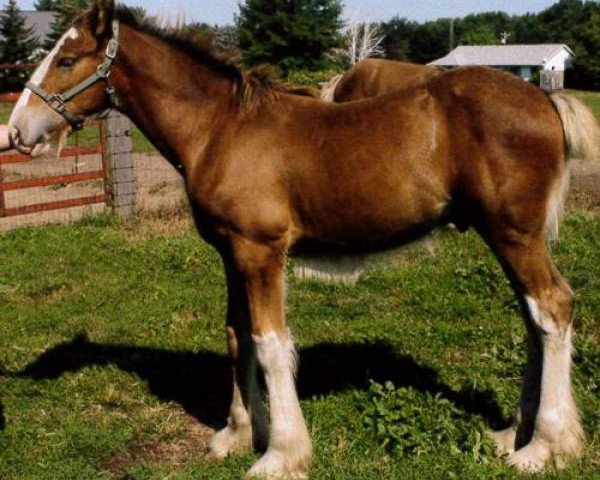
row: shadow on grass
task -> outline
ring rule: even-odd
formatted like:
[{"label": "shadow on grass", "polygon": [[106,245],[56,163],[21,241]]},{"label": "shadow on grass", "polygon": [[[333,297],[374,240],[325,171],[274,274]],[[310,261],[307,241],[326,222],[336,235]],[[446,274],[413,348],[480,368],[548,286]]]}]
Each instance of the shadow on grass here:
[{"label": "shadow on grass", "polygon": [[[39,358],[16,376],[37,380],[59,378],[63,373],[77,371],[87,366],[114,365],[124,371],[136,374],[148,383],[151,393],[163,400],[176,402],[201,422],[212,427],[221,427],[227,415],[230,398],[231,384],[229,362],[226,356],[207,351],[195,353],[163,350],[122,345],[109,345],[93,343],[80,336],[72,341],[58,345],[42,354]],[[367,389],[371,378],[379,383],[390,380],[397,386],[413,387],[423,392],[442,395],[470,415],[481,415],[494,429],[505,425],[501,412],[491,391],[482,392],[474,390],[456,392],[438,380],[438,373],[431,368],[417,364],[412,358],[395,354],[390,346],[384,343],[369,344],[322,344],[300,350],[300,367],[298,379],[299,396],[304,399],[341,391],[349,388]]]}]

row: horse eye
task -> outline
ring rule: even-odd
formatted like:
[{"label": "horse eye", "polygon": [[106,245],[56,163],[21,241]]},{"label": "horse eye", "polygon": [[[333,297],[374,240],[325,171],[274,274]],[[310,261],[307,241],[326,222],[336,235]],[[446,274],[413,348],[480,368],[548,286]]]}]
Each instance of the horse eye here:
[{"label": "horse eye", "polygon": [[75,58],[71,57],[65,57],[61,59],[60,59],[58,63],[58,66],[62,68],[70,68],[75,64],[76,60]]}]

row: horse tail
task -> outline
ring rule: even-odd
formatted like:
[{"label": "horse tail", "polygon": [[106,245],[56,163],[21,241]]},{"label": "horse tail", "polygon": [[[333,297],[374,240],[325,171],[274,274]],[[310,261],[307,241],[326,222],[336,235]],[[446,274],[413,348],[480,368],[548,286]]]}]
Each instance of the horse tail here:
[{"label": "horse tail", "polygon": [[588,107],[582,102],[576,98],[561,92],[550,94],[550,98],[556,108],[562,123],[566,141],[568,158],[574,158],[586,160],[596,160],[600,159],[600,128],[594,115]]},{"label": "horse tail", "polygon": [[343,74],[339,74],[333,78],[327,83],[321,87],[320,99],[327,102],[334,102],[335,98],[335,91],[339,83],[343,76]]},{"label": "horse tail", "polygon": [[[574,97],[561,92],[557,92],[548,95],[554,105],[562,123],[567,151],[566,159],[600,160],[600,127],[593,113],[584,103]],[[547,230],[550,241],[558,238],[560,220],[564,212],[564,207],[569,189],[570,177],[569,167],[565,165],[548,204],[547,219]]]}]

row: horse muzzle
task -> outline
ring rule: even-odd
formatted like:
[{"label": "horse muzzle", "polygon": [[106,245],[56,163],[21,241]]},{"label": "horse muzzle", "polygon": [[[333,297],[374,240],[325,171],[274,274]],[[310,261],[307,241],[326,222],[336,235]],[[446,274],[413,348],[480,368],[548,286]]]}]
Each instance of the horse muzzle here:
[{"label": "horse muzzle", "polygon": [[5,125],[0,125],[0,152],[13,149],[12,137],[11,137],[9,128]]},{"label": "horse muzzle", "polygon": [[34,157],[42,156],[49,150],[49,142],[44,141],[43,137],[39,139],[32,146],[27,145],[22,141],[20,133],[16,127],[9,125],[8,128],[7,138],[8,149],[14,148],[20,152],[20,153]]}]

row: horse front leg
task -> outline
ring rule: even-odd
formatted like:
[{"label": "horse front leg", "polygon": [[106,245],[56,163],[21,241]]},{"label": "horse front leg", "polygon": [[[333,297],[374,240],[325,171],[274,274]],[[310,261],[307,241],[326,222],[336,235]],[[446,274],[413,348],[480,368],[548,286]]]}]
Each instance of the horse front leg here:
[{"label": "horse front leg", "polygon": [[247,297],[243,280],[240,273],[229,255],[223,255],[227,279],[228,297],[227,322],[226,330],[228,351],[232,364],[233,392],[227,426],[215,434],[209,444],[210,456],[216,459],[221,459],[232,453],[246,453],[254,448],[260,451],[265,451],[268,438],[268,428],[262,398],[262,393],[258,381],[258,372],[256,352],[250,329]]},{"label": "horse front leg", "polygon": [[292,340],[286,325],[284,309],[284,278],[285,248],[276,242],[266,245],[244,240],[237,240],[234,246],[234,253],[237,266],[243,275],[248,304],[252,338],[258,361],[264,374],[270,409],[270,435],[267,451],[253,466],[248,473],[249,476],[258,476],[269,479],[292,478],[306,478],[312,454],[311,440],[302,414],[295,386],[296,356]]}]

